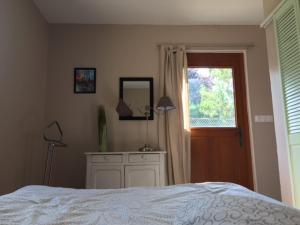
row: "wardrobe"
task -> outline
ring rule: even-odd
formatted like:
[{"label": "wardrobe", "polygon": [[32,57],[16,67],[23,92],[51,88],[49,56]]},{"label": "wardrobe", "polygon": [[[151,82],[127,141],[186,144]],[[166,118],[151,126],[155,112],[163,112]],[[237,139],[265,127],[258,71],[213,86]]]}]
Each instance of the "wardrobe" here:
[{"label": "wardrobe", "polygon": [[282,199],[282,200],[291,205],[300,208],[300,0],[283,0],[273,12],[267,18],[262,25],[266,30],[267,43],[271,85],[273,102],[274,120],[277,143],[277,149]]}]

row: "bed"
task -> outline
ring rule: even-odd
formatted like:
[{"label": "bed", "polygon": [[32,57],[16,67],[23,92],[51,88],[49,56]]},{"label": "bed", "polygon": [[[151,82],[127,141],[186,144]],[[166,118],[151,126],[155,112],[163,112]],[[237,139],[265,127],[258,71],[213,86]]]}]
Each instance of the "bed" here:
[{"label": "bed", "polygon": [[171,186],[156,188],[138,188],[107,190],[82,190],[41,186],[28,186],[20,189],[10,194],[6,195],[0,197],[0,225],[7,225],[23,224],[60,225],[85,224],[90,225],[170,225],[220,225],[238,224],[259,225],[300,225],[300,211],[289,207],[275,200],[253,192],[238,185],[227,183],[202,183],[200,184],[191,184]]}]

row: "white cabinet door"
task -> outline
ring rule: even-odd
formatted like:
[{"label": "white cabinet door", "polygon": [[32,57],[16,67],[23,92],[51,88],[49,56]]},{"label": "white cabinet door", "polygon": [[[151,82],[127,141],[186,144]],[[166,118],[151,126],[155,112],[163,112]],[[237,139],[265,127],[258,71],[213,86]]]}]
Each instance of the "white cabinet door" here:
[{"label": "white cabinet door", "polygon": [[124,188],[124,168],[121,164],[121,166],[115,165],[116,166],[108,165],[94,165],[92,166],[91,177],[91,188],[102,189],[109,189]]},{"label": "white cabinet door", "polygon": [[126,188],[131,187],[152,187],[159,186],[159,165],[128,165],[130,166],[125,166],[125,186]]}]

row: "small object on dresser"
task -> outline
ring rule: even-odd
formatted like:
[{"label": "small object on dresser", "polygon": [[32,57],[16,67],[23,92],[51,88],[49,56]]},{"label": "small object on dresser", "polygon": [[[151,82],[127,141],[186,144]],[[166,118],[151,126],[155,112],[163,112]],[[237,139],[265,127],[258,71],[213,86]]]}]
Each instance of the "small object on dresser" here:
[{"label": "small object on dresser", "polygon": [[146,143],[143,147],[139,148],[139,151],[142,152],[151,152],[156,150],[154,148],[147,144]]}]

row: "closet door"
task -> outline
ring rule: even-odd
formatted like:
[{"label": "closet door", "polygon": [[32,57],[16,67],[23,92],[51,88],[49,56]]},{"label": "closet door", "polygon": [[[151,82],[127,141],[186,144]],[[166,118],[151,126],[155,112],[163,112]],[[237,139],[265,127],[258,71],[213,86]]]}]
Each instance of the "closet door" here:
[{"label": "closet door", "polygon": [[300,208],[300,16],[299,12],[300,0],[287,0],[280,10],[275,14],[274,20],[276,28],[279,57],[282,85],[284,100],[289,147],[290,161],[291,166],[296,206]]}]

